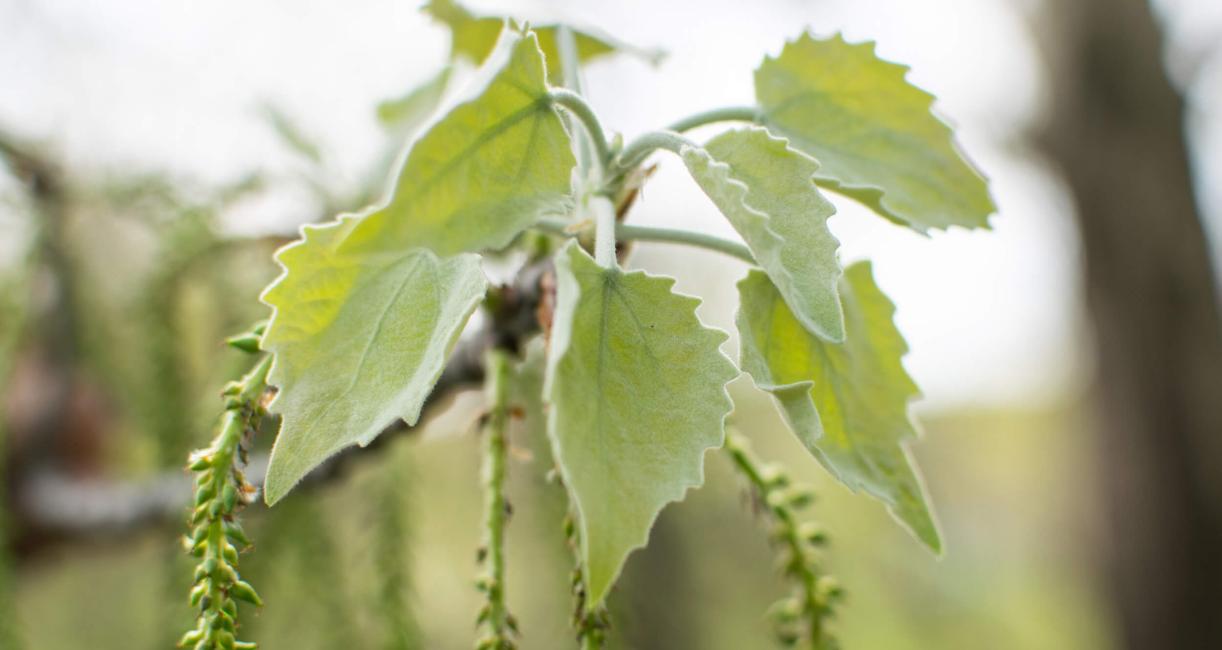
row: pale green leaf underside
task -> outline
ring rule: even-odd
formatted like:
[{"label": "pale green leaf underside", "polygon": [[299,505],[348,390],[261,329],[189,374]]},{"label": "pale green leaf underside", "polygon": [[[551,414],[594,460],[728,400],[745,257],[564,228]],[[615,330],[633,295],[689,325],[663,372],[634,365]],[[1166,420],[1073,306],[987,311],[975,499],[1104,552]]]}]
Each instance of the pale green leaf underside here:
[{"label": "pale green leaf underside", "polygon": [[894,306],[873,281],[870,264],[860,262],[847,268],[840,287],[846,322],[846,340],[841,344],[830,343],[810,334],[802,327],[766,275],[754,269],[739,284],[741,305],[736,319],[740,334],[741,364],[760,388],[774,393],[791,427],[800,440],[840,481],[853,490],[863,490],[877,498],[924,543],[939,553],[942,545],[920,479],[902,443],[917,434],[908,412],[909,401],[920,393],[900,362],[908,348],[892,321]]},{"label": "pale green leaf underside", "polygon": [[724,419],[733,407],[724,386],[738,374],[734,366],[718,349],[727,335],[703,326],[694,313],[699,300],[672,292],[673,279],[599,267],[590,256],[572,242],[556,256],[557,300],[545,392],[550,405],[548,431],[559,468],[580,516],[581,559],[587,583],[588,607],[598,606],[619,574],[629,552],[646,544],[649,530],[661,509],[703,482],[704,451],[724,443]]},{"label": "pale green leaf underside", "polygon": [[759,264],[768,274],[805,328],[828,340],[839,341],[844,339],[844,327],[837,287],[841,271],[837,256],[839,243],[827,227],[827,220],[836,210],[819,192],[811,179],[819,166],[813,159],[788,147],[785,140],[773,137],[765,129],[754,127],[722,133],[702,148],[685,147],[680,154],[694,178],[743,238]]},{"label": "pale green leaf underside", "polygon": [[343,447],[370,442],[384,427],[399,419],[414,423],[468,317],[483,298],[486,283],[476,255],[468,254],[442,260],[426,249],[414,248],[401,253],[359,252],[340,245],[358,221],[350,217],[342,221],[303,228],[304,239],[277,254],[287,273],[264,293],[263,300],[276,310],[261,345],[277,356],[269,382],[280,388],[271,410],[282,414],[282,425],[272,453],[265,486],[266,501],[275,503],[310,470]]},{"label": "pale green leaf underside", "polygon": [[[477,16],[453,0],[431,0],[424,8],[425,12],[449,28],[452,36],[451,47],[451,58],[465,58],[479,65],[489,56],[508,17],[504,16]],[[658,54],[644,51],[606,36],[596,34],[586,30],[571,28],[579,61],[586,62],[619,52],[632,53],[652,61],[658,59]],[[550,78],[555,82],[563,78],[562,63],[557,42],[558,24],[531,26],[537,36],[548,65]]]},{"label": "pale green leaf underside", "polygon": [[477,97],[450,110],[413,144],[400,171],[389,204],[365,216],[364,222],[349,235],[350,244],[356,248],[400,251],[413,246],[428,248],[443,256],[489,248],[501,248],[543,214],[567,214],[571,204],[571,171],[575,164],[565,126],[548,99],[542,57],[533,34],[506,30],[499,48],[506,58]]},{"label": "pale green leaf underside", "polygon": [[805,34],[785,46],[778,58],[767,57],[755,73],[756,96],[768,129],[791,140],[791,145],[820,161],[819,183],[858,200],[885,216],[921,232],[953,226],[988,227],[988,217],[996,210],[984,179],[956,149],[950,128],[931,112],[933,97],[905,81],[907,67],[878,59],[872,42],[849,44],[839,35],[821,41]]},{"label": "pale green leaf underside", "polygon": [[462,253],[503,246],[544,213],[567,210],[574,161],[563,125],[547,101],[542,58],[533,35],[506,31],[502,41],[503,61],[480,94],[441,118],[410,149],[389,204],[364,215],[304,230],[305,239],[277,255],[285,271],[262,299],[276,310],[262,345],[277,356],[271,382],[281,390],[274,407],[284,418],[268,472],[266,498],[273,503],[325,457],[354,442],[365,443],[396,418],[414,421],[464,323],[483,295],[485,284],[476,256]]}]

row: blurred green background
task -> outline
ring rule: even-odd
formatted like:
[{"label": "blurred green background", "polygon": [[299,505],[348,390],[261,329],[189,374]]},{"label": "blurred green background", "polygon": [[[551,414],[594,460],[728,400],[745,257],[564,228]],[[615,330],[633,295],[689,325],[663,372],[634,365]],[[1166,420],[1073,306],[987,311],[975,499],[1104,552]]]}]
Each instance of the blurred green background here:
[{"label": "blurred green background", "polygon": [[[1222,349],[1212,242],[1218,242],[1222,8],[1206,0],[1056,3],[1001,0],[622,3],[472,3],[477,10],[595,25],[635,44],[671,52],[659,68],[626,56],[589,67],[589,96],[609,125],[630,135],[702,108],[750,101],[750,69],[803,28],[879,41],[882,56],[914,64],[912,80],[936,93],[965,147],[991,176],[1000,208],[993,232],[912,236],[840,198],[833,225],[847,259],[872,258],[913,350],[906,362],[928,396],[914,408],[926,435],[912,446],[939,516],[947,552],[933,558],[873,501],[836,485],[788,432],[770,400],[744,377],[733,383],[734,425],[765,460],[781,462],[819,495],[808,515],[831,531],[824,560],[849,594],[833,626],[847,649],[1222,648],[1222,566],[1222,493],[1215,464],[1222,458]],[[392,115],[377,105],[435,77],[446,55],[446,34],[408,3],[131,3],[7,0],[0,5],[0,422],[4,435],[4,558],[0,565],[0,648],[169,648],[192,619],[186,600],[191,563],[181,549],[186,453],[209,440],[223,384],[249,361],[220,342],[266,315],[257,294],[277,273],[270,254],[302,225],[377,202],[397,155],[430,111]],[[297,491],[271,511],[258,504],[244,514],[255,545],[241,568],[268,605],[242,615],[242,633],[267,648],[470,648],[481,597],[474,586],[480,531],[478,390],[433,408],[427,424],[352,459],[339,475]],[[645,550],[634,553],[610,601],[617,649],[773,648],[766,609],[787,591],[744,483],[721,451],[711,451],[705,486],[664,511]],[[551,482],[538,431],[528,422],[511,431],[508,603],[521,622],[523,648],[572,648],[563,490]],[[732,331],[733,282],[744,267],[709,254],[645,244],[629,264],[677,277],[679,290],[705,298],[699,314],[708,324]],[[666,160],[631,219],[732,234],[672,160]],[[458,70],[447,101],[460,93],[472,70]],[[509,258],[489,265],[502,281],[513,273]]]}]

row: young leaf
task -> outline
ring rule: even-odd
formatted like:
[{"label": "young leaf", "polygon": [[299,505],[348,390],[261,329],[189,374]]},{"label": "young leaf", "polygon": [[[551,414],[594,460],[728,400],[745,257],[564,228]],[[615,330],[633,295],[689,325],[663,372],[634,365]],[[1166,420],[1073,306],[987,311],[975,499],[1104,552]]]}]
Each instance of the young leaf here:
[{"label": "young leaf", "polygon": [[[431,0],[422,8],[426,13],[449,28],[452,34],[451,47],[451,59],[465,58],[476,64],[482,63],[490,54],[501,30],[507,20],[507,16],[477,16],[454,0]],[[579,61],[584,62],[619,52],[634,54],[655,64],[661,57],[661,53],[647,51],[588,30],[571,28],[573,33]],[[562,64],[557,43],[558,24],[533,26],[549,68],[549,78],[557,82],[563,78]]]},{"label": "young leaf", "polygon": [[821,194],[811,180],[819,166],[813,159],[788,147],[785,140],[773,137],[764,129],[756,127],[724,133],[711,140],[704,149],[685,147],[680,154],[695,179],[744,239],[757,261],[778,288],[795,315],[806,329],[828,340],[844,340],[844,324],[836,285],[842,272],[837,257],[838,242],[827,227],[827,220],[836,210]]},{"label": "young leaf", "polygon": [[266,501],[274,504],[305,474],[335,452],[354,443],[366,444],[397,418],[415,424],[423,405],[468,317],[483,298],[486,286],[477,255],[467,254],[441,259],[425,248],[405,248],[399,253],[352,247],[350,234],[365,223],[352,217],[336,222],[303,228],[304,240],[282,250],[277,257],[287,272],[263,294],[263,301],[277,309],[261,344],[275,355],[275,363],[269,382],[280,389],[271,409],[283,414],[281,430],[273,448],[265,486]]},{"label": "young leaf", "polygon": [[674,280],[602,267],[573,242],[556,256],[557,300],[545,392],[550,405],[548,431],[561,474],[579,513],[581,550],[589,610],[598,606],[617,577],[629,552],[646,544],[649,530],[661,509],[703,482],[703,452],[724,442],[724,419],[733,407],[724,386],[738,374],[732,363],[718,350],[726,334],[703,327],[693,311],[700,301],[671,292]]},{"label": "young leaf", "polygon": [[933,96],[905,82],[907,67],[877,59],[872,42],[849,44],[839,35],[822,41],[805,34],[785,46],[778,58],[766,58],[755,74],[755,90],[765,126],[790,140],[793,146],[817,159],[821,166],[816,178],[821,185],[857,199],[884,216],[923,233],[956,225],[968,228],[988,226],[988,216],[996,210],[983,176],[957,151],[950,128],[931,112]]},{"label": "young leaf", "polygon": [[894,306],[874,283],[869,263],[857,263],[847,268],[840,287],[846,322],[846,340],[838,345],[817,338],[803,328],[766,275],[754,269],[739,285],[741,305],[736,319],[740,334],[741,364],[760,388],[774,393],[794,433],[836,478],[853,490],[862,489],[885,503],[891,512],[931,549],[941,552],[939,533],[928,508],[920,479],[901,443],[917,435],[908,413],[908,402],[920,393],[900,362],[908,348],[892,321]]},{"label": "young leaf", "polygon": [[355,442],[365,444],[397,417],[413,423],[461,328],[483,295],[485,284],[476,256],[455,254],[504,245],[543,213],[564,210],[569,201],[570,173],[575,163],[563,125],[547,100],[542,58],[533,35],[506,31],[502,47],[507,59],[476,98],[453,109],[417,141],[406,158],[392,199],[386,206],[365,215],[303,230],[304,240],[279,252],[278,259],[286,271],[262,297],[276,311],[262,344],[277,355],[271,382],[281,389],[275,408],[285,416],[268,471],[266,498],[273,503],[325,457]]},{"label": "young leaf", "polygon": [[507,58],[475,98],[452,109],[413,144],[402,167],[390,203],[369,215],[350,235],[356,246],[401,251],[410,246],[426,247],[443,256],[462,252],[502,247],[544,213],[566,214],[570,207],[571,171],[575,164],[567,132],[547,96],[543,60],[534,35],[505,30],[499,50]]}]

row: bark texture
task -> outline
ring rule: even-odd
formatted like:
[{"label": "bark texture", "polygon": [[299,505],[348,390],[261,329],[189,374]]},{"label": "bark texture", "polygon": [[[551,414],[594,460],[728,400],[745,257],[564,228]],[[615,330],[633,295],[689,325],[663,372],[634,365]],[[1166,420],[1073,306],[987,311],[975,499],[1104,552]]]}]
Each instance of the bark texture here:
[{"label": "bark texture", "polygon": [[1184,100],[1169,79],[1163,63],[1163,36],[1146,0],[1076,0],[1048,4],[1046,47],[1053,88],[1051,112],[1039,142],[1044,150],[1060,167],[1075,198],[1083,248],[1084,282],[1096,349],[1097,432],[1110,528],[1107,573],[1123,644],[1127,648],[1222,648],[1222,401],[1222,329],[1210,253],[1195,200],[1184,128]]}]

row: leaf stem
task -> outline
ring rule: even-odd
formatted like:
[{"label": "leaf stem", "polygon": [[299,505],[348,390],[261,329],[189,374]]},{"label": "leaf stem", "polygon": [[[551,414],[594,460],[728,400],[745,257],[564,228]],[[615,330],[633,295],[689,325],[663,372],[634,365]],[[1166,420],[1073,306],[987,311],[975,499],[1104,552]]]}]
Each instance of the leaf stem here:
[{"label": "leaf stem", "polygon": [[552,105],[558,105],[566,109],[582,123],[590,137],[601,165],[605,166],[611,158],[610,148],[603,128],[593,109],[580,94],[564,88],[552,88],[547,95]]},{"label": "leaf stem", "polygon": [[[715,251],[732,256],[750,264],[756,264],[753,256],[748,248],[743,244],[708,234],[688,230],[617,223],[615,227],[616,236],[621,240],[632,241],[645,241],[688,245]],[[574,222],[555,218],[542,218],[533,226],[536,230],[566,237],[577,237],[581,233],[572,229]]]},{"label": "leaf stem", "polygon": [[[575,39],[572,29],[566,24],[560,23],[557,28],[557,43],[562,69],[562,83],[565,88],[579,94],[583,91],[580,72],[580,62]],[[576,146],[578,169],[584,179],[587,175],[591,166],[591,142],[587,137],[577,139]]]},{"label": "leaf stem", "polygon": [[732,121],[739,121],[757,123],[761,121],[761,112],[759,108],[752,106],[738,106],[714,109],[692,115],[672,123],[666,130],[677,132],[683,132],[714,123]]},{"label": "leaf stem", "polygon": [[597,263],[605,268],[614,268],[618,262],[616,254],[617,228],[616,210],[607,197],[599,195],[589,196],[588,208],[593,215],[595,226],[595,258]]},{"label": "leaf stem", "polygon": [[679,155],[684,147],[698,147],[698,145],[678,132],[670,130],[646,132],[630,143],[618,154],[612,166],[615,173],[622,173],[639,165],[653,152],[660,149],[668,150]]},{"label": "leaf stem", "polygon": [[508,402],[510,369],[509,352],[495,346],[488,352],[486,360],[487,374],[486,388],[489,407],[486,424],[483,473],[485,494],[484,545],[480,552],[486,573],[478,584],[486,595],[487,601],[477,621],[486,627],[487,633],[476,643],[477,650],[509,650],[515,647],[512,637],[516,629],[516,622],[508,611],[505,600],[505,569],[504,536],[509,507],[504,491],[506,468],[507,442],[506,437],[510,411]]},{"label": "leaf stem", "polygon": [[814,524],[799,522],[796,511],[806,508],[814,498],[810,492],[790,485],[789,477],[779,467],[763,465],[750,453],[746,438],[737,433],[729,432],[725,447],[735,466],[745,477],[759,497],[759,504],[775,522],[771,541],[783,549],[781,567],[784,574],[795,586],[795,595],[778,601],[770,611],[775,623],[778,639],[788,647],[794,647],[804,638],[811,650],[829,650],[837,646],[825,625],[833,613],[833,606],[844,596],[835,579],[823,574],[818,557],[818,549],[827,543],[826,535]]}]

